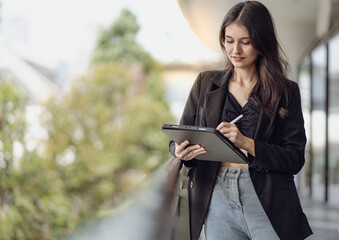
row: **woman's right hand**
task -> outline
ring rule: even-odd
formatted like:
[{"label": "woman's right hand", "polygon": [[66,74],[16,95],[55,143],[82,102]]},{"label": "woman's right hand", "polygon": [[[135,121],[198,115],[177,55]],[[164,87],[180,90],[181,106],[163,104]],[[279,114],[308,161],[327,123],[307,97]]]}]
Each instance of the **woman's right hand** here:
[{"label": "woman's right hand", "polygon": [[196,145],[188,146],[190,141],[186,140],[179,145],[179,144],[175,143],[175,156],[180,159],[186,161],[192,160],[194,158],[198,155],[201,154],[206,153],[206,152],[205,148],[199,145]]}]

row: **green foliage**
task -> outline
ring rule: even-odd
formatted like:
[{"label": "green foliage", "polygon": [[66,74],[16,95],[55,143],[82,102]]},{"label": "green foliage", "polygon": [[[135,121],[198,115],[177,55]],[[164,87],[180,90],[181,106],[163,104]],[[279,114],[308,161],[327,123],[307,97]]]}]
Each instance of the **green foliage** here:
[{"label": "green foliage", "polygon": [[[35,150],[29,151],[25,149],[26,138],[25,105],[28,99],[18,88],[8,83],[0,82],[0,167],[0,240],[10,240],[56,239],[70,234],[79,226],[95,216],[100,211],[106,211],[122,202],[125,196],[142,183],[146,176],[170,157],[168,151],[168,139],[160,130],[162,123],[173,121],[167,105],[163,100],[164,89],[161,77],[161,67],[134,41],[139,28],[134,15],[125,9],[112,27],[101,35],[97,50],[97,57],[85,75],[74,81],[71,89],[60,98],[53,99],[46,107],[41,117],[42,124],[48,134],[48,139],[40,144]],[[19,159],[14,158],[13,149],[14,143],[23,147],[23,156]]]},{"label": "green foliage", "polygon": [[141,65],[143,71],[145,76],[145,85],[151,97],[155,97],[156,99],[163,100],[164,89],[162,83],[161,76],[161,67],[152,57],[149,53],[145,51],[141,45],[136,40],[136,35],[139,29],[135,16],[131,11],[124,9],[116,21],[107,29],[103,29],[100,34],[92,59],[93,63],[102,63],[113,62],[128,67]]},{"label": "green foliage", "polygon": [[65,180],[64,192],[73,199],[85,207],[78,210],[77,216],[83,216],[81,220],[87,220],[86,216],[91,216],[96,211],[107,209],[118,204],[132,190],[140,184],[145,176],[169,158],[168,149],[168,140],[160,130],[161,124],[172,118],[165,103],[161,101],[153,100],[135,84],[133,75],[120,66],[112,63],[105,63],[92,66],[90,73],[75,83],[71,91],[60,101],[53,102],[48,108],[51,116],[46,123],[49,134],[48,146],[44,158],[49,159],[55,159],[56,164],[54,167],[57,171],[60,179]]},{"label": "green foliage", "polygon": [[27,99],[21,90],[13,86],[12,84],[0,81],[0,93],[1,91],[0,100],[0,204],[7,205],[10,200],[10,195],[9,194],[13,189],[13,185],[10,178],[7,177],[14,171],[18,164],[16,157],[15,159],[13,148],[15,143],[22,146],[25,129],[25,110],[24,105]]},{"label": "green foliage", "polygon": [[10,169],[10,159],[12,159],[12,152],[13,142],[16,141],[22,142],[25,128],[24,119],[25,112],[24,105],[27,99],[25,95],[21,89],[15,88],[12,84],[0,81],[0,87],[1,91],[0,100],[0,132],[1,150],[6,150],[1,152],[5,155],[7,150],[8,156],[4,156],[3,160]]},{"label": "green foliage", "polygon": [[113,61],[122,64],[126,66],[130,65],[134,63],[142,63],[144,68],[146,72],[150,71],[156,63],[153,59],[150,54],[145,51],[141,45],[136,42],[136,35],[139,30],[135,15],[130,11],[124,8],[118,18],[108,29],[104,29],[100,34],[95,51],[94,50],[93,62],[104,62]]},{"label": "green foliage", "polygon": [[[19,88],[10,82],[0,81],[0,92],[2,93],[0,97],[0,240],[13,240],[55,239],[57,235],[64,234],[75,228],[75,223],[82,217],[75,214],[70,209],[74,208],[74,201],[66,195],[63,189],[65,184],[60,178],[58,172],[50,166],[52,162],[41,158],[34,152],[28,152],[25,148],[25,135],[27,131],[26,116],[25,107],[27,103],[28,99],[23,90]],[[22,152],[22,157],[16,155],[15,145],[21,146]]]},{"label": "green foliage", "polygon": [[10,199],[7,205],[2,206],[2,214],[0,220],[0,239],[5,240],[10,240],[14,239],[19,240],[52,239],[57,239],[57,236],[64,235],[71,232],[82,217],[77,210],[72,210],[80,207],[74,204],[75,201],[63,190],[65,184],[56,170],[50,165],[54,162],[46,159],[39,158],[36,153],[26,152],[25,157],[20,164],[20,168],[14,170],[7,178],[11,180]]}]

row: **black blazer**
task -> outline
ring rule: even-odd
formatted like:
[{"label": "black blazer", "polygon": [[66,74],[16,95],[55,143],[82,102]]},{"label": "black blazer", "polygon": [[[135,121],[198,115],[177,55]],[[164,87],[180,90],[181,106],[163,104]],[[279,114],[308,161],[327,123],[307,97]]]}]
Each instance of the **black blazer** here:
[{"label": "black blazer", "polygon": [[[291,95],[288,107],[288,116],[283,119],[279,116],[278,111],[281,106],[285,106],[285,100],[282,95],[275,105],[272,118],[267,117],[261,110],[254,138],[255,144],[255,157],[250,156],[249,171],[255,189],[259,199],[273,227],[281,239],[288,240],[302,240],[313,233],[305,215],[302,210],[294,181],[294,175],[300,171],[305,162],[304,155],[306,141],[299,89],[297,84],[291,81]],[[191,90],[179,124],[209,127],[218,127],[224,103],[229,79],[231,75],[231,70],[207,71],[199,74]],[[189,185],[188,183],[191,239],[196,240],[198,239],[207,213],[219,165],[219,162],[192,160],[184,163],[191,168],[189,172]],[[174,143],[170,142],[170,151],[174,156]]]}]

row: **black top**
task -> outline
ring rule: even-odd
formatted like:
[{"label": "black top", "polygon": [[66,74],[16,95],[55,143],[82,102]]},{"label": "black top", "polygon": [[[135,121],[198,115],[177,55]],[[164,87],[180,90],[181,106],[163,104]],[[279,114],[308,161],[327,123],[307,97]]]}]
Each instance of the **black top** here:
[{"label": "black top", "polygon": [[241,106],[234,97],[231,92],[228,91],[226,97],[223,111],[221,117],[221,122],[230,122],[234,119],[241,114],[243,114],[243,118],[238,121],[235,123],[242,134],[248,137],[253,139],[257,125],[259,117],[260,112],[260,108],[255,105],[249,101],[242,107]]}]

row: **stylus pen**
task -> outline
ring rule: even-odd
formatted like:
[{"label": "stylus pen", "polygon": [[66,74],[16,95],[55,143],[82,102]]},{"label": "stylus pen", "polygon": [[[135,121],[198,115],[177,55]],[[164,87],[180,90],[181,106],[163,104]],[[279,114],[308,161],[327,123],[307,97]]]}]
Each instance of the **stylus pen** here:
[{"label": "stylus pen", "polygon": [[230,122],[231,123],[235,123],[243,117],[242,113],[241,115],[240,115]]}]

